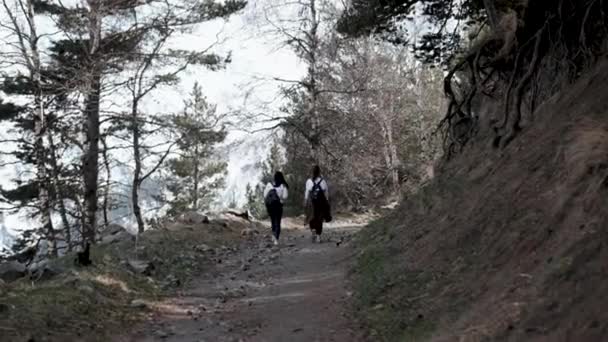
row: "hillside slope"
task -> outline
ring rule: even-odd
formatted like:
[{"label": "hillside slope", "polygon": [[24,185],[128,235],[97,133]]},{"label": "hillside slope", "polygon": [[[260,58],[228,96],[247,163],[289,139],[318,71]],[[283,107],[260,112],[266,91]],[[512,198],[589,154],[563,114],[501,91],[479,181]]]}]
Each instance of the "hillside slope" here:
[{"label": "hillside slope", "polygon": [[30,275],[14,280],[2,280],[2,275],[14,276],[2,272],[4,264],[0,263],[0,342],[41,341],[81,342],[90,341],[115,341],[111,337],[145,319],[162,298],[174,295],[202,274],[214,274],[218,264],[217,260],[233,254],[246,240],[242,235],[244,231],[254,232],[262,227],[255,223],[227,216],[220,217],[208,223],[195,222],[192,212],[181,222],[169,223],[158,229],[148,230],[136,239],[122,231],[106,236],[108,238],[94,246],[91,251],[92,267],[80,267],[75,265],[73,254],[49,261]]},{"label": "hillside slope", "polygon": [[373,340],[398,341],[600,341],[608,339],[608,315],[603,298],[608,298],[608,140],[608,61],[604,60],[578,82],[552,98],[537,110],[534,124],[501,152],[481,143],[467,148],[462,155],[447,164],[434,181],[416,196],[406,200],[395,213],[367,228],[358,238],[360,252],[353,276],[358,295],[361,317],[369,326]]}]

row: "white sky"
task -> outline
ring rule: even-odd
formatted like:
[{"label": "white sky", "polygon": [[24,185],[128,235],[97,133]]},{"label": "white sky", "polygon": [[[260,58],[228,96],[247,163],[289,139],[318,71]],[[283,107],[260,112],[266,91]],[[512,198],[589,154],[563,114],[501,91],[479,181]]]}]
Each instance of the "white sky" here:
[{"label": "white sky", "polygon": [[[145,99],[142,108],[147,113],[158,113],[175,112],[182,109],[184,100],[190,92],[194,83],[198,82],[210,102],[217,104],[219,112],[239,111],[249,113],[256,113],[261,111],[266,115],[278,115],[280,83],[271,79],[278,77],[284,79],[300,79],[306,70],[289,47],[275,35],[267,34],[268,28],[259,11],[265,6],[262,2],[275,0],[250,0],[247,8],[227,21],[217,20],[202,25],[192,34],[177,36],[169,43],[174,48],[189,50],[203,50],[220,40],[220,44],[210,51],[224,55],[231,53],[232,61],[224,70],[210,71],[202,67],[191,67],[180,75],[181,81],[176,87],[158,89]],[[234,198],[243,204],[246,184],[257,182],[258,172],[253,166],[267,155],[268,144],[268,132],[252,134],[244,132],[254,130],[250,121],[245,124],[230,128],[227,147],[222,149],[228,162],[228,172],[225,191],[220,195],[220,201],[225,204]],[[5,225],[12,230],[21,230],[25,217],[20,214],[5,216]],[[53,25],[47,18],[37,17],[38,33],[48,33]],[[4,175],[2,185],[11,188],[7,181],[13,178],[17,171],[12,167],[0,169],[0,174]],[[116,157],[124,161],[128,160],[130,153],[126,150],[124,154]],[[6,21],[4,9],[0,6],[0,20]],[[7,34],[0,29],[0,39],[6,38]],[[120,99],[110,99],[114,102],[121,102]]]},{"label": "white sky", "polygon": [[[231,51],[232,61],[225,70],[215,71],[210,71],[203,68],[191,68],[181,76],[181,84],[173,89],[166,89],[160,92],[165,94],[155,96],[153,108],[157,108],[159,111],[170,110],[176,105],[182,106],[183,94],[190,91],[196,80],[202,85],[205,94],[211,102],[217,103],[219,111],[228,111],[238,108],[252,110],[256,110],[266,101],[276,99],[279,83],[272,80],[273,76],[291,79],[298,79],[303,75],[304,67],[290,49],[285,47],[272,36],[268,35],[257,34],[263,29],[248,21],[249,14],[246,9],[244,13],[234,16],[228,21],[218,20],[201,25],[197,31],[191,34],[179,36],[171,42],[172,46],[183,49],[205,49],[212,44],[217,41],[216,34],[221,42],[213,51],[225,55]],[[251,95],[245,100],[246,93],[250,91]]]},{"label": "white sky", "polygon": [[[164,89],[155,93],[147,104],[151,112],[171,110],[183,104],[183,94],[189,93],[194,83],[199,82],[210,102],[217,103],[219,112],[243,111],[249,114],[262,112],[266,115],[279,116],[278,108],[282,102],[279,93],[280,82],[274,81],[274,77],[285,79],[299,79],[305,74],[305,67],[294,54],[292,50],[274,35],[262,33],[267,29],[253,12],[259,9],[261,0],[252,0],[242,14],[234,16],[227,22],[219,20],[202,25],[197,31],[190,35],[178,37],[173,43],[177,48],[192,48],[195,43],[197,49],[204,49],[215,42],[218,33],[222,43],[213,51],[224,55],[231,51],[232,61],[224,70],[210,71],[203,68],[190,69],[182,75],[180,85],[171,89]],[[227,204],[235,197],[239,203],[244,204],[245,189],[248,183],[255,184],[260,173],[252,167],[266,156],[269,145],[268,132],[246,133],[256,129],[249,121],[232,127],[227,140],[230,145],[225,149],[228,154],[228,172],[225,189],[220,196],[220,202]],[[264,125],[259,123],[258,128]]]}]

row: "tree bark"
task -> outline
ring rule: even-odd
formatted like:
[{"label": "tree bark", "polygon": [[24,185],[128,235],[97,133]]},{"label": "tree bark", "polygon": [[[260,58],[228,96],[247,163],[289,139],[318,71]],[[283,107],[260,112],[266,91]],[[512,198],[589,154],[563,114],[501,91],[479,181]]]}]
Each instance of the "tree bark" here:
[{"label": "tree bark", "polygon": [[389,172],[392,187],[395,194],[400,194],[399,166],[399,160],[397,147],[394,141],[392,129],[392,124],[390,123],[390,119],[383,118],[384,122],[380,125],[383,132],[385,161]]},{"label": "tree bark", "polygon": [[382,131],[385,159],[389,173],[392,187],[395,195],[399,195],[401,187],[399,176],[399,171],[400,161],[397,146],[395,142],[393,128],[393,118],[399,115],[395,110],[395,99],[392,91],[389,91],[388,98],[379,115],[380,126]]},{"label": "tree bark", "polygon": [[138,103],[137,99],[133,103],[131,117],[132,122],[133,144],[134,159],[135,165],[132,184],[132,200],[133,212],[136,218],[138,227],[138,232],[143,233],[145,229],[145,224],[141,213],[141,209],[139,203],[139,189],[141,185],[141,176],[142,168],[141,161],[140,138],[140,133],[138,118]]},{"label": "tree bark", "polygon": [[98,52],[101,39],[101,27],[102,23],[101,0],[87,0],[89,7],[89,28],[88,26],[89,36],[88,65],[89,77],[86,90],[84,120],[85,151],[83,155],[84,211],[83,246],[86,246],[87,242],[93,245],[96,239],[98,200],[98,165],[100,122],[99,114],[100,108],[101,85],[102,69],[102,56],[98,56]]},{"label": "tree bark", "polygon": [[193,210],[198,210],[199,190],[198,191],[199,185],[199,160],[197,160],[197,159],[199,155],[199,147],[198,144],[195,148],[195,152],[193,160],[194,166],[194,173],[193,182],[194,180],[193,189]]},{"label": "tree bark", "polygon": [[101,74],[98,69],[93,71],[89,93],[87,97],[85,110],[86,120],[84,129],[86,133],[86,151],[83,157],[84,196],[85,224],[83,228],[83,237],[84,243],[88,242],[94,245],[97,226],[98,194],[98,175],[99,135],[100,117],[99,119],[100,100]]},{"label": "tree bark", "polygon": [[46,233],[49,244],[49,254],[53,257],[58,257],[57,244],[52,219],[52,208],[49,190],[51,181],[47,176],[46,164],[47,156],[44,144],[44,139],[46,131],[46,116],[45,112],[42,86],[41,63],[38,47],[38,37],[35,22],[32,0],[19,3],[24,11],[29,28],[29,40],[30,56],[22,56],[29,61],[30,77],[34,80],[35,88],[34,100],[37,112],[34,116],[36,140],[35,145],[37,169],[37,179],[39,187],[39,197],[43,229]]},{"label": "tree bark", "polygon": [[495,4],[496,0],[483,0],[483,5],[486,11],[488,17],[488,21],[493,31],[495,32],[498,27],[498,12]]},{"label": "tree bark", "polygon": [[106,182],[103,195],[103,213],[104,225],[107,227],[109,224],[109,219],[108,208],[110,200],[111,175],[111,171],[108,153],[107,154],[108,148],[106,141],[106,137],[101,136],[101,140],[103,147],[103,155],[104,165],[106,173]]},{"label": "tree bark", "polygon": [[400,162],[397,147],[394,141],[393,137],[393,133],[392,124],[389,124],[388,130],[387,141],[389,148],[391,159],[391,175],[393,187],[396,194],[399,195],[401,187],[399,175],[399,170]]},{"label": "tree bark", "polygon": [[84,241],[84,228],[86,225],[86,221],[87,215],[86,215],[84,207],[83,208],[84,199],[81,200],[80,195],[81,194],[76,193],[74,194],[73,195],[73,200],[75,204],[78,217],[80,227],[79,227],[78,231],[80,234],[80,243],[82,247],[84,247],[86,243]]},{"label": "tree bark", "polygon": [[312,125],[311,129],[312,131],[311,148],[312,156],[316,164],[320,163],[318,150],[321,144],[320,121],[318,113],[318,96],[319,92],[317,88],[318,84],[317,79],[317,52],[319,45],[318,28],[319,24],[317,15],[316,0],[309,0],[311,28],[308,34],[309,56],[309,68],[311,105],[311,113],[310,111]]},{"label": "tree bark", "polygon": [[68,219],[67,214],[67,209],[65,205],[64,199],[66,198],[64,190],[59,178],[59,167],[57,161],[59,157],[56,152],[56,150],[52,134],[50,131],[47,137],[51,156],[50,160],[52,171],[54,194],[55,194],[53,199],[57,202],[59,207],[59,211],[65,234],[65,238],[67,246],[68,251],[72,251],[72,245],[71,226]]}]

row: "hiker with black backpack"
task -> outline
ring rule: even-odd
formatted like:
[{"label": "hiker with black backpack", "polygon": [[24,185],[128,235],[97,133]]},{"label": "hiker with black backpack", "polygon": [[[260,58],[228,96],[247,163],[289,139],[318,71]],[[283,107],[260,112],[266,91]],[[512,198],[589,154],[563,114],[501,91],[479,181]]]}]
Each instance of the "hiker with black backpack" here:
[{"label": "hiker with black backpack", "polygon": [[321,175],[321,169],[317,164],[313,169],[313,177],[306,181],[305,189],[305,198],[306,220],[309,225],[312,235],[312,241],[320,243],[323,229],[323,222],[330,222],[331,218],[328,187],[327,183]]},{"label": "hiker with black backpack", "polygon": [[278,243],[281,231],[281,221],[283,213],[283,205],[288,197],[288,185],[284,177],[282,172],[277,171],[274,176],[274,181],[267,184],[264,190],[264,199],[268,214],[270,216],[272,231],[272,237],[274,245],[278,245]]}]

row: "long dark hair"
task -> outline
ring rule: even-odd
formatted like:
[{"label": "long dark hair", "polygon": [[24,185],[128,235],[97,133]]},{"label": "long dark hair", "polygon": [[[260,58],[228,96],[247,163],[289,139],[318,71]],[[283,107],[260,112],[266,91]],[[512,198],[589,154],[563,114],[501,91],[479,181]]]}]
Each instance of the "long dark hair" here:
[{"label": "long dark hair", "polygon": [[276,171],[274,177],[274,186],[277,187],[283,185],[287,188],[289,188],[288,184],[286,181],[284,176],[282,172],[278,171]]},{"label": "long dark hair", "polygon": [[321,170],[318,164],[313,167],[313,176],[312,178],[313,180],[317,178],[321,177]]}]

